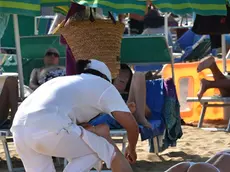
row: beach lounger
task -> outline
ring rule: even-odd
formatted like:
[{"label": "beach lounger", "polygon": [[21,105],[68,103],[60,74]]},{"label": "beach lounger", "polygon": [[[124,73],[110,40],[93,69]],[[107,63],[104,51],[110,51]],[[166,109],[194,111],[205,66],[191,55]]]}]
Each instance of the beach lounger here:
[{"label": "beach lounger", "polygon": [[[202,127],[203,121],[205,116],[206,110],[208,107],[226,107],[230,106],[230,97],[220,97],[216,96],[214,97],[204,97],[199,101],[197,97],[189,97],[187,98],[187,102],[200,102],[202,106],[202,110],[200,115],[200,119],[198,123],[198,126],[196,127],[200,128]],[[224,131],[230,132],[230,118],[228,124],[228,125],[226,130]],[[217,103],[219,104],[216,104]]]},{"label": "beach lounger", "polygon": [[2,129],[1,131],[0,129],[0,140],[3,146],[4,151],[6,159],[8,170],[10,172],[20,171],[24,171],[24,168],[13,168],[12,162],[11,159],[9,150],[8,145],[9,142],[13,142],[12,134],[11,134],[10,130],[6,130]]}]

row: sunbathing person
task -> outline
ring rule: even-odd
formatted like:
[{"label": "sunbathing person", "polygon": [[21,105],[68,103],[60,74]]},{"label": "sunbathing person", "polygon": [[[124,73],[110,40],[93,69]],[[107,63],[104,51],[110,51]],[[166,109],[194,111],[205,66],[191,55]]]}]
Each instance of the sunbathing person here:
[{"label": "sunbathing person", "polygon": [[200,72],[204,70],[205,69],[210,69],[213,75],[214,81],[210,81],[205,79],[200,80],[201,84],[200,89],[197,95],[199,100],[201,99],[203,95],[206,91],[207,90],[211,88],[218,88],[221,94],[221,96],[225,97],[229,97],[230,95],[230,81],[219,69],[216,63],[215,62],[215,58],[212,56],[208,56],[210,57],[207,57],[202,60],[201,61],[197,68],[197,72]]},{"label": "sunbathing person", "polygon": [[224,151],[218,153],[205,162],[191,163],[193,162],[184,162],[177,164],[166,171],[167,172],[229,172],[229,169],[230,155],[229,151]]},{"label": "sunbathing person", "polygon": [[[17,77],[14,77],[10,76],[8,77],[7,77],[4,83],[0,96],[0,128],[3,129],[8,129],[10,128],[16,112],[18,107],[18,82]],[[10,118],[9,120],[9,116],[10,114]]]},{"label": "sunbathing person", "polygon": [[39,86],[51,79],[59,76],[63,76],[65,75],[65,71],[64,67],[58,66],[59,64],[59,60],[60,56],[58,51],[56,49],[52,48],[49,48],[45,54],[44,59],[44,67],[40,68],[33,69],[33,70],[31,73],[30,79],[30,83],[29,85],[32,90],[36,90]]},{"label": "sunbathing person", "polygon": [[[147,119],[151,113],[150,110],[146,104],[146,84],[145,86],[146,79],[151,79],[151,77],[146,77],[149,73],[145,74],[145,73],[136,72],[133,76],[131,69],[126,64],[122,64],[120,69],[119,74],[114,80],[113,83],[114,85],[118,90],[127,104],[130,110],[138,123],[146,127],[151,127],[151,125],[147,120]],[[109,125],[111,129],[119,129],[121,128],[120,124],[115,121],[111,116],[106,114],[102,114],[102,115],[90,121],[91,126],[92,125],[107,124]]]}]

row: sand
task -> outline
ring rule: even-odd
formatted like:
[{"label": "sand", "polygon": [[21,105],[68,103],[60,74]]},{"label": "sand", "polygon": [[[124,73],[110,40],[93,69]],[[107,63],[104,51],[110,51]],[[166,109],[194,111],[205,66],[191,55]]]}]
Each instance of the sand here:
[{"label": "sand", "polygon": [[[219,151],[227,149],[230,149],[230,133],[205,131],[201,129],[197,129],[196,127],[187,126],[183,126],[183,131],[184,135],[177,143],[177,147],[171,148],[168,149],[158,155],[148,152],[148,141],[140,142],[139,140],[137,148],[138,158],[137,164],[133,165],[134,172],[163,172],[171,166],[183,161],[191,161],[196,162],[200,161],[203,162]],[[7,167],[2,146],[0,144],[0,172],[7,172]],[[12,144],[9,144],[10,152],[13,157],[13,164],[19,167],[22,166],[18,157]]]}]

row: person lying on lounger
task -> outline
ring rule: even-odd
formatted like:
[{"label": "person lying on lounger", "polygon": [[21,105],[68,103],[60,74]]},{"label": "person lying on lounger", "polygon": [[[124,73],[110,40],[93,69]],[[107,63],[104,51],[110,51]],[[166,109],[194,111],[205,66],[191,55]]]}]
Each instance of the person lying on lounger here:
[{"label": "person lying on lounger", "polygon": [[[7,129],[9,129],[11,125],[18,107],[18,82],[17,77],[14,77],[11,76],[7,77],[4,83],[0,96],[0,128]],[[9,114],[11,118],[9,119],[8,120]],[[9,113],[9,110],[11,110],[10,113]]]},{"label": "person lying on lounger", "polygon": [[47,50],[44,57],[44,67],[40,68],[33,69],[32,73],[31,71],[30,82],[29,86],[32,90],[36,90],[38,87],[46,82],[51,79],[59,76],[63,76],[66,74],[65,71],[64,67],[58,66],[59,64],[59,60],[60,56],[58,51],[54,48],[51,48]]},{"label": "person lying on lounger", "polygon": [[218,88],[221,94],[221,96],[225,97],[229,97],[230,96],[230,92],[229,87],[230,89],[230,81],[219,69],[215,61],[215,59],[213,56],[209,56],[201,60],[201,61],[197,68],[197,72],[200,72],[204,70],[205,69],[210,69],[213,75],[214,79],[214,81],[210,81],[205,79],[203,79],[199,82],[201,83],[199,92],[198,92],[197,96],[199,100],[201,99],[203,95],[208,89],[213,88]]},{"label": "person lying on lounger", "polygon": [[229,151],[224,151],[218,153],[205,162],[200,162],[196,163],[190,162],[183,162],[176,165],[167,170],[166,172],[229,172],[230,153]]},{"label": "person lying on lounger", "polygon": [[[145,84],[147,79],[152,79],[152,75],[150,76],[149,77],[149,73],[144,73],[136,72],[134,75],[128,65],[122,63],[118,76],[114,79],[113,83],[114,85],[118,90],[127,104],[135,118],[138,123],[146,127],[150,128],[151,124],[147,121],[147,119],[151,113],[149,108],[146,103],[146,86]],[[102,115],[90,121],[91,126],[92,125],[107,124],[109,125],[111,129],[120,129],[121,127],[113,118],[106,114],[102,114]]]}]

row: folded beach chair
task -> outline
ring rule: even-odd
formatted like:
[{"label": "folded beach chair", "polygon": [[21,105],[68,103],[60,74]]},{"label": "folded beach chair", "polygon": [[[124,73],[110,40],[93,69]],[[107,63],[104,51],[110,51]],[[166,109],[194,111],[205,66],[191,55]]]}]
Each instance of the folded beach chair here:
[{"label": "folded beach chair", "polygon": [[[207,36],[196,35],[193,31],[192,33],[191,29],[190,29],[181,36],[175,43],[173,47],[173,51],[177,50],[178,51],[181,53],[180,58],[176,58],[174,59],[174,63],[178,63],[190,61],[197,61],[201,59],[206,56],[212,52],[214,53],[216,51],[212,51],[211,48],[211,43],[210,38],[209,40]],[[135,65],[134,66],[134,70],[137,71],[143,72],[148,71],[153,71],[160,70],[164,67],[163,66],[162,64],[140,64],[142,65],[137,64]]]},{"label": "folded beach chair", "polygon": [[211,50],[211,42],[208,36],[203,35],[203,36],[195,34],[190,28],[187,32],[186,32],[176,41],[175,46],[175,47],[179,47],[183,53],[181,57],[180,58],[176,58],[174,62],[176,63],[181,62],[192,61],[196,61],[201,59],[207,55],[214,52],[214,51]]}]

